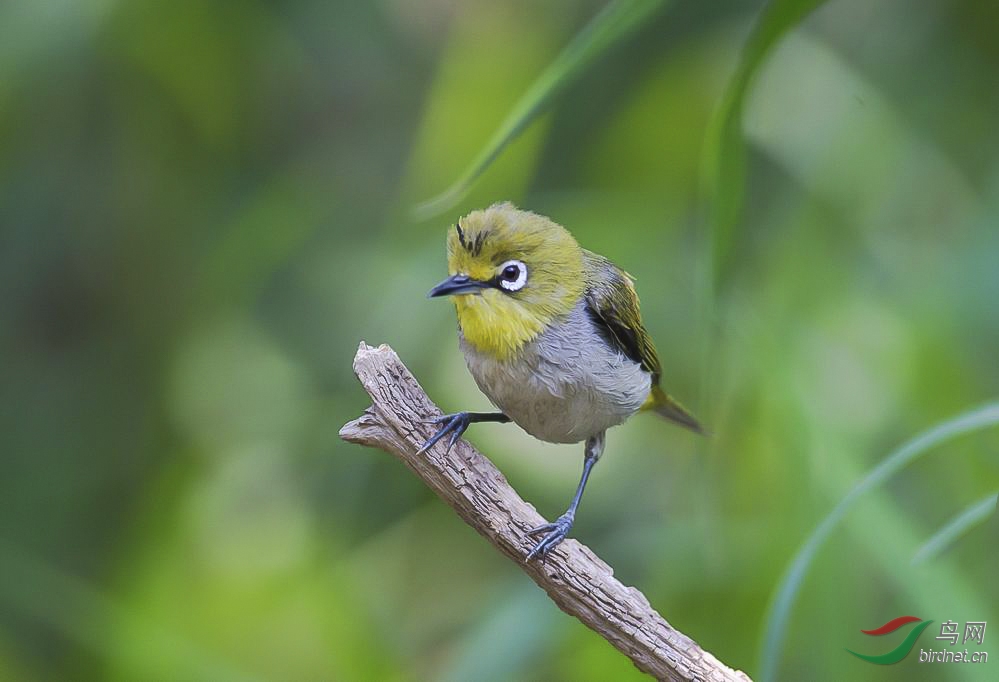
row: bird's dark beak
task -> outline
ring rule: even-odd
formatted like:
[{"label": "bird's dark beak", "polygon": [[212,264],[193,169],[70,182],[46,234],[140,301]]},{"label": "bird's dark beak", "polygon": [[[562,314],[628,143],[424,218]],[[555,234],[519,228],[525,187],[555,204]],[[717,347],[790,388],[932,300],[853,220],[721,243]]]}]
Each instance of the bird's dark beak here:
[{"label": "bird's dark beak", "polygon": [[428,298],[450,295],[477,294],[483,289],[489,286],[487,283],[472,279],[468,276],[463,274],[456,274],[443,281],[431,289],[428,293]]}]

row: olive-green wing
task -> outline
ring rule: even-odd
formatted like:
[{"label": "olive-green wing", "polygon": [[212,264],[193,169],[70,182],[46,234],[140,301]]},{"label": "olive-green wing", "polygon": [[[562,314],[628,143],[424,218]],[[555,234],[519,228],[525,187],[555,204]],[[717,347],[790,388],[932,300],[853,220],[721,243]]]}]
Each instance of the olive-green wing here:
[{"label": "olive-green wing", "polygon": [[588,266],[594,269],[590,287],[586,294],[586,302],[588,313],[609,343],[652,374],[653,385],[658,385],[661,373],[661,366],[652,340],[641,321],[638,298],[630,276],[608,260],[590,252],[586,252]]},{"label": "olive-green wing", "polygon": [[693,415],[681,404],[660,388],[661,365],[651,337],[641,322],[638,297],[630,276],[608,260],[585,250],[586,264],[591,270],[590,287],[586,294],[586,307],[589,315],[607,342],[652,374],[652,388],[645,409],[650,409],[667,419],[699,433],[704,433],[704,429]]}]

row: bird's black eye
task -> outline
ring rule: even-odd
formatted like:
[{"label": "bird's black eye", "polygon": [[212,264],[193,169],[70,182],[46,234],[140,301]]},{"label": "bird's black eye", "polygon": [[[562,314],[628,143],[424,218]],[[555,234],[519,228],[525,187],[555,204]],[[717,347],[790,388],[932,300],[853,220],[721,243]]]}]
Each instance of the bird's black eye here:
[{"label": "bird's black eye", "polygon": [[527,267],[523,262],[516,260],[511,260],[504,263],[500,266],[500,272],[498,278],[500,287],[505,290],[510,291],[516,291],[522,288],[526,284],[527,278]]}]

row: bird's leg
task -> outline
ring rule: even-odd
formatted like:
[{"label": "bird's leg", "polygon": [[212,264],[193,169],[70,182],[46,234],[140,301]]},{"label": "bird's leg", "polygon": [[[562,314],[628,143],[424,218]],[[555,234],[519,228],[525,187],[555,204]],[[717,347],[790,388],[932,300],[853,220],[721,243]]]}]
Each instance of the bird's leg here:
[{"label": "bird's leg", "polygon": [[450,451],[454,444],[462,435],[471,423],[482,422],[496,422],[505,423],[511,421],[509,417],[502,413],[484,413],[460,412],[452,414],[444,415],[429,422],[430,423],[443,425],[436,433],[423,444],[417,454],[424,453],[446,435],[451,434],[445,455]]},{"label": "bird's leg", "polygon": [[528,535],[547,533],[543,539],[539,541],[527,556],[527,562],[536,557],[543,558],[568,535],[574,521],[574,516],[579,504],[591,470],[593,466],[601,456],[605,443],[605,432],[601,432],[585,441],[583,472],[574,496],[566,512],[551,523],[544,524],[528,531]]}]

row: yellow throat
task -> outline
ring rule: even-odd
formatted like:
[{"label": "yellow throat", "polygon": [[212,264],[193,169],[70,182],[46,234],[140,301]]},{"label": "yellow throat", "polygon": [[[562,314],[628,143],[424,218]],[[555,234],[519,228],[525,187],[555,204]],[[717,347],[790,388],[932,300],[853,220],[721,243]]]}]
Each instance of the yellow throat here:
[{"label": "yellow throat", "polygon": [[509,360],[558,318],[569,313],[582,296],[586,288],[582,250],[569,232],[549,219],[536,214],[516,209],[512,204],[504,203],[464,216],[448,234],[447,244],[449,275],[463,274],[482,282],[494,281],[500,275],[503,264],[515,260],[526,266],[528,278],[522,289],[510,292],[499,287],[483,288],[481,292],[453,296],[459,324],[466,341],[477,350],[501,360]]},{"label": "yellow throat", "polygon": [[488,290],[479,295],[455,296],[455,305],[459,324],[466,340],[479,351],[490,354],[498,359],[508,359],[516,354],[524,345],[538,336],[547,325],[548,321],[532,313],[522,306],[515,305],[501,299],[506,295],[496,290]]}]

